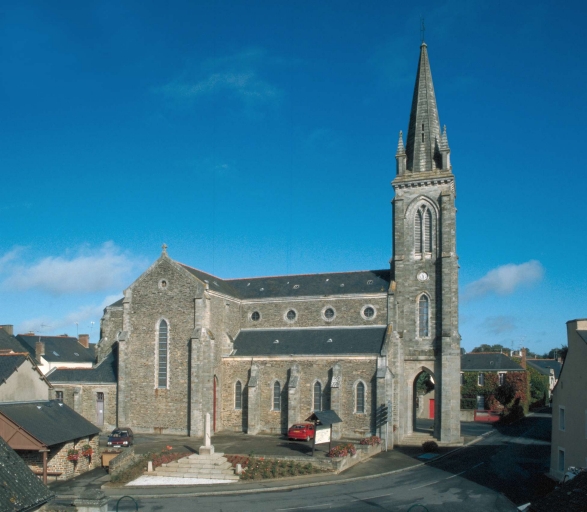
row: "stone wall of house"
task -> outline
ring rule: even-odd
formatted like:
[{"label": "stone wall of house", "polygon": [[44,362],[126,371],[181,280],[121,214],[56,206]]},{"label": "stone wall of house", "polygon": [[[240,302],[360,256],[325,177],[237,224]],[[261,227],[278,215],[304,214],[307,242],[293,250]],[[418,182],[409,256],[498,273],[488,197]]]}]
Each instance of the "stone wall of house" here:
[{"label": "stone wall of house", "polygon": [[[47,458],[47,462],[48,480],[67,480],[100,466],[99,447],[99,436],[95,435],[88,437],[81,438],[69,442],[51,446]],[[35,451],[23,451],[17,452],[33,472],[42,477],[43,467],[43,458],[42,453]],[[79,449],[79,456],[76,462],[68,460],[68,451],[71,449]],[[87,444],[91,445],[93,454],[88,457],[81,454],[82,446]]]},{"label": "stone wall of house", "polygon": [[[241,328],[265,328],[310,327],[323,327],[383,325],[387,325],[387,296],[386,291],[380,295],[366,296],[357,296],[297,299],[286,298],[281,300],[275,300],[243,302],[241,317]],[[363,308],[368,305],[372,306],[376,313],[372,319],[366,319],[361,313]],[[331,307],[335,312],[335,317],[330,321],[324,318],[323,313],[325,309]],[[297,312],[296,320],[291,322],[286,319],[286,313],[291,309]],[[259,321],[252,321],[251,314],[256,311],[260,313]]]},{"label": "stone wall of house", "polygon": [[[333,368],[336,364],[340,365],[341,371],[340,394],[340,407],[332,407],[342,419],[341,433],[343,437],[363,437],[365,433],[374,432],[374,411],[376,406],[375,387],[376,357],[339,358],[307,358],[267,359],[256,358],[255,362],[259,367],[259,376],[257,385],[260,396],[259,404],[260,432],[273,433],[284,433],[292,423],[305,420],[313,411],[314,397],[314,383],[319,380],[322,385],[322,410],[331,409],[333,391],[331,387]],[[225,358],[223,368],[225,385],[222,390],[223,406],[221,411],[225,428],[236,431],[242,431],[247,423],[248,415],[252,413],[251,405],[247,403],[247,386],[251,364],[250,360]],[[288,414],[290,395],[288,391],[291,373],[291,369],[294,364],[299,367],[299,382],[297,383],[299,396],[299,414],[293,417]],[[365,413],[356,413],[355,387],[360,380],[365,384]],[[237,379],[241,381],[243,392],[242,410],[235,410],[234,390]],[[273,392],[275,380],[281,384],[281,410],[275,411],[273,405]]]},{"label": "stone wall of house", "polygon": [[[63,402],[85,418],[97,426],[104,431],[109,431],[117,426],[117,388],[116,384],[55,384],[50,397],[55,400],[57,391],[63,392]],[[98,425],[97,404],[97,393],[100,392],[104,394],[104,408],[103,425]]]}]

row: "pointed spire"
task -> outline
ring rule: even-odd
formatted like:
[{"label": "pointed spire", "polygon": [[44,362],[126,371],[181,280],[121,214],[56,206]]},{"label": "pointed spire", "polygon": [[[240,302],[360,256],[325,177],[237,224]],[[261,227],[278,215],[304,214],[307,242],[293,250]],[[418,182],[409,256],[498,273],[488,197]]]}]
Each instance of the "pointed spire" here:
[{"label": "pointed spire", "polygon": [[399,133],[399,137],[396,155],[396,157],[398,156],[405,155],[405,150],[403,140],[403,133],[401,130]]},{"label": "pointed spire", "polygon": [[440,142],[440,150],[443,151],[450,150],[448,143],[446,125],[444,125],[442,134]]},{"label": "pointed spire", "polygon": [[406,146],[407,162],[407,169],[414,172],[426,172],[440,169],[442,164],[438,147],[441,136],[439,119],[426,44],[422,42],[414,91]]},{"label": "pointed spire", "polygon": [[401,130],[399,133],[399,137],[396,155],[396,175],[404,175],[406,168],[406,155],[403,140],[403,133]]}]

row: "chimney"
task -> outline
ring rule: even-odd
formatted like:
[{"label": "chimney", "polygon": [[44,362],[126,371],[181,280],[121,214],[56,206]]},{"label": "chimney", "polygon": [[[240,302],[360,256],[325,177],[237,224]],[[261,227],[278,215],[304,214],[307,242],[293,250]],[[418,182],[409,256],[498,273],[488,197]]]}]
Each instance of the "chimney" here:
[{"label": "chimney", "polygon": [[45,343],[41,341],[37,341],[35,345],[35,357],[39,362],[41,356],[45,355]]},{"label": "chimney", "polygon": [[86,348],[89,348],[89,334],[79,334],[78,342],[83,346]]},{"label": "chimney", "polygon": [[526,359],[526,350],[527,349],[523,348],[521,350],[521,364],[522,368],[526,369],[527,368]]},{"label": "chimney", "polygon": [[13,325],[0,325],[0,328],[7,332],[9,335],[13,335]]}]

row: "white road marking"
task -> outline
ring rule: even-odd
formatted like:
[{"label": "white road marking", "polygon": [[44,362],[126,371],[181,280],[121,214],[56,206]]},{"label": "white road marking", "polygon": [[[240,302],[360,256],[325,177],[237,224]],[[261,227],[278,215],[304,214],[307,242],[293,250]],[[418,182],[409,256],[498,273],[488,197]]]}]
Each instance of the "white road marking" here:
[{"label": "white road marking", "polygon": [[310,508],[315,508],[330,507],[331,503],[326,503],[328,504],[322,504],[305,506],[288,508],[280,509],[276,509],[276,511],[285,511],[300,510]]},{"label": "white road marking", "polygon": [[[276,512],[282,512],[296,510],[300,510],[310,508],[316,508],[329,507],[334,503],[325,503],[327,504],[322,504],[305,506],[288,508],[280,509],[276,509]],[[350,503],[355,502],[375,499],[383,497],[387,497],[392,495],[395,493],[389,493],[380,495],[350,500]],[[348,501],[344,503],[349,503]]]}]

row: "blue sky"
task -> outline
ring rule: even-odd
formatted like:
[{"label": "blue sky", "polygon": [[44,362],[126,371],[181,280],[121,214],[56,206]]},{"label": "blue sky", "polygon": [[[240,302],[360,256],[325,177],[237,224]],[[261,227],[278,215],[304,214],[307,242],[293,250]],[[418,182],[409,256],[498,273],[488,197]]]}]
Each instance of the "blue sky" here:
[{"label": "blue sky", "polygon": [[56,333],[90,332],[95,343],[101,311],[159,255],[164,241],[172,258],[225,278],[292,273],[307,273],[385,268],[391,255],[391,192],[398,132],[407,128],[420,42],[419,19],[423,14],[441,124],[446,124],[457,188],[462,344],[467,350],[482,343],[527,346],[540,353],[566,342],[566,320],[587,316],[584,292],[587,287],[584,215],[587,72],[583,55],[587,37],[583,25],[587,9],[581,2],[447,2],[241,1],[195,2],[17,2],[0,6],[1,95],[0,156],[3,191],[0,207],[0,323],[14,324],[17,331]]}]

